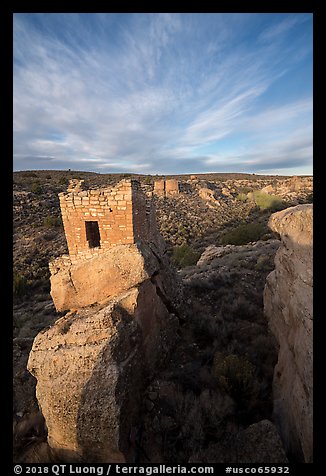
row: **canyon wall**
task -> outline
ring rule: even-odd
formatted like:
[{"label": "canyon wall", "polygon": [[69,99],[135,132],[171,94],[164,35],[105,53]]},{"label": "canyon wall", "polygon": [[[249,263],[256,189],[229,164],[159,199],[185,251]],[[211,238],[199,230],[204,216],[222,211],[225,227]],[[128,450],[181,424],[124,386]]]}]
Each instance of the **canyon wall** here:
[{"label": "canyon wall", "polygon": [[313,422],[313,313],[313,265],[312,261],[313,243],[313,206],[309,204],[288,208],[272,215],[269,222],[269,227],[274,231],[280,234],[281,244],[275,258],[275,270],[268,276],[264,293],[264,309],[269,321],[269,325],[279,344],[278,362],[275,368],[273,384],[274,418],[279,430],[286,448],[289,453],[306,462],[312,462],[313,456],[312,426]]}]

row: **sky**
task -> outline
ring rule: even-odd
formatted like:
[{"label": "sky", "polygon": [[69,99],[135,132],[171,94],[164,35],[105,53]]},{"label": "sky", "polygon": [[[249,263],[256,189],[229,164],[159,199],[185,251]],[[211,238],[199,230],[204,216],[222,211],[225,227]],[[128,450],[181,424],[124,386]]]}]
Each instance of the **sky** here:
[{"label": "sky", "polygon": [[308,13],[226,13],[96,14],[14,13],[13,106],[14,170],[75,170],[105,173],[170,174],[221,172],[236,172],[279,175],[312,175],[312,14]]}]

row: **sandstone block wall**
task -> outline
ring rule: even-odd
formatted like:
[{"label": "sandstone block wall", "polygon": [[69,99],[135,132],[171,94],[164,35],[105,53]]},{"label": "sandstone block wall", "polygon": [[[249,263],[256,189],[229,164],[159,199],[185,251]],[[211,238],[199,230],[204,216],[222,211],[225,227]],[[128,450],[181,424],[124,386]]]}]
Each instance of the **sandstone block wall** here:
[{"label": "sandstone block wall", "polygon": [[[90,190],[81,190],[78,184],[71,184],[70,191],[59,194],[62,217],[70,257],[73,263],[80,259],[86,259],[101,254],[113,246],[124,244],[132,244],[139,238],[147,239],[149,225],[146,219],[146,198],[141,190],[137,181],[133,180],[122,180],[113,188],[105,188]],[[91,247],[87,235],[87,222],[97,222],[100,240],[99,246]]]},{"label": "sandstone block wall", "polygon": [[178,180],[174,179],[168,179],[166,180],[159,180],[154,182],[154,194],[164,197],[170,195],[175,195],[179,194],[179,184]]},{"label": "sandstone block wall", "polygon": [[179,193],[179,185],[177,180],[175,179],[169,179],[165,181],[165,187],[167,196],[168,195],[174,195]]},{"label": "sandstone block wall", "polygon": [[158,181],[154,181],[154,194],[158,195],[159,196],[165,196],[165,180],[156,180]]}]

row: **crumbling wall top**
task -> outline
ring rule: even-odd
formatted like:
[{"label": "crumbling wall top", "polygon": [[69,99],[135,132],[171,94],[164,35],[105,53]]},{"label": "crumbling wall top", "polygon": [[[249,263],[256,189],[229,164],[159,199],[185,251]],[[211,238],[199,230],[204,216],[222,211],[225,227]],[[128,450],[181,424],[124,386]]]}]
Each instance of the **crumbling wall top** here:
[{"label": "crumbling wall top", "polygon": [[67,190],[69,192],[78,192],[84,190],[84,180],[76,179],[71,179],[70,178],[69,183]]}]

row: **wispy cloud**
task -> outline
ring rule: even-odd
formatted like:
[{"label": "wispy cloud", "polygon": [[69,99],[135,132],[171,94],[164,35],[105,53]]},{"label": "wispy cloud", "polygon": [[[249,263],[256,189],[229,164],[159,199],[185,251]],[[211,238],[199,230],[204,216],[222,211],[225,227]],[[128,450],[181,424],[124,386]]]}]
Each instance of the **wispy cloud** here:
[{"label": "wispy cloud", "polygon": [[307,20],[307,16],[303,14],[302,15],[298,14],[299,15],[291,15],[287,16],[282,20],[277,22],[271,26],[266,28],[259,36],[257,40],[265,42],[270,41],[277,39],[279,40],[282,39],[282,36],[288,33],[293,27],[298,25]]},{"label": "wispy cloud", "polygon": [[[285,46],[266,45],[266,40],[279,35],[284,39],[303,19],[297,15],[290,15],[264,28],[248,38],[247,30],[256,25],[256,17],[248,15],[162,14],[23,15],[19,14],[14,17],[14,159],[16,168],[66,168],[71,167],[106,172],[119,170],[149,173],[163,172],[167,173],[190,172],[213,165],[218,172],[233,147],[235,157],[237,148],[234,144],[240,141],[243,150],[256,153],[252,145],[267,142],[274,152],[282,153],[282,143],[299,127],[305,127],[311,136],[311,93],[308,86],[301,88],[296,97],[287,97],[289,79],[309,54],[306,43],[302,43],[299,36]],[[241,154],[238,161],[239,170],[251,166]],[[208,154],[203,150],[208,146],[216,151]],[[261,165],[251,161],[252,170]],[[268,93],[278,83],[277,92]],[[296,151],[294,144],[289,153]],[[265,153],[266,168],[269,160]]]},{"label": "wispy cloud", "polygon": [[254,171],[259,173],[263,173],[277,169],[281,171],[284,169],[293,169],[297,167],[308,168],[311,164],[311,159],[313,152],[312,133],[311,129],[303,128],[293,132],[286,138],[280,138],[276,141],[274,137],[263,143],[256,143],[247,147],[241,147],[232,153],[224,154],[224,157],[213,155],[205,159],[205,164],[211,167],[217,164],[220,166],[228,168],[232,171],[238,170],[240,166],[245,171]]}]

